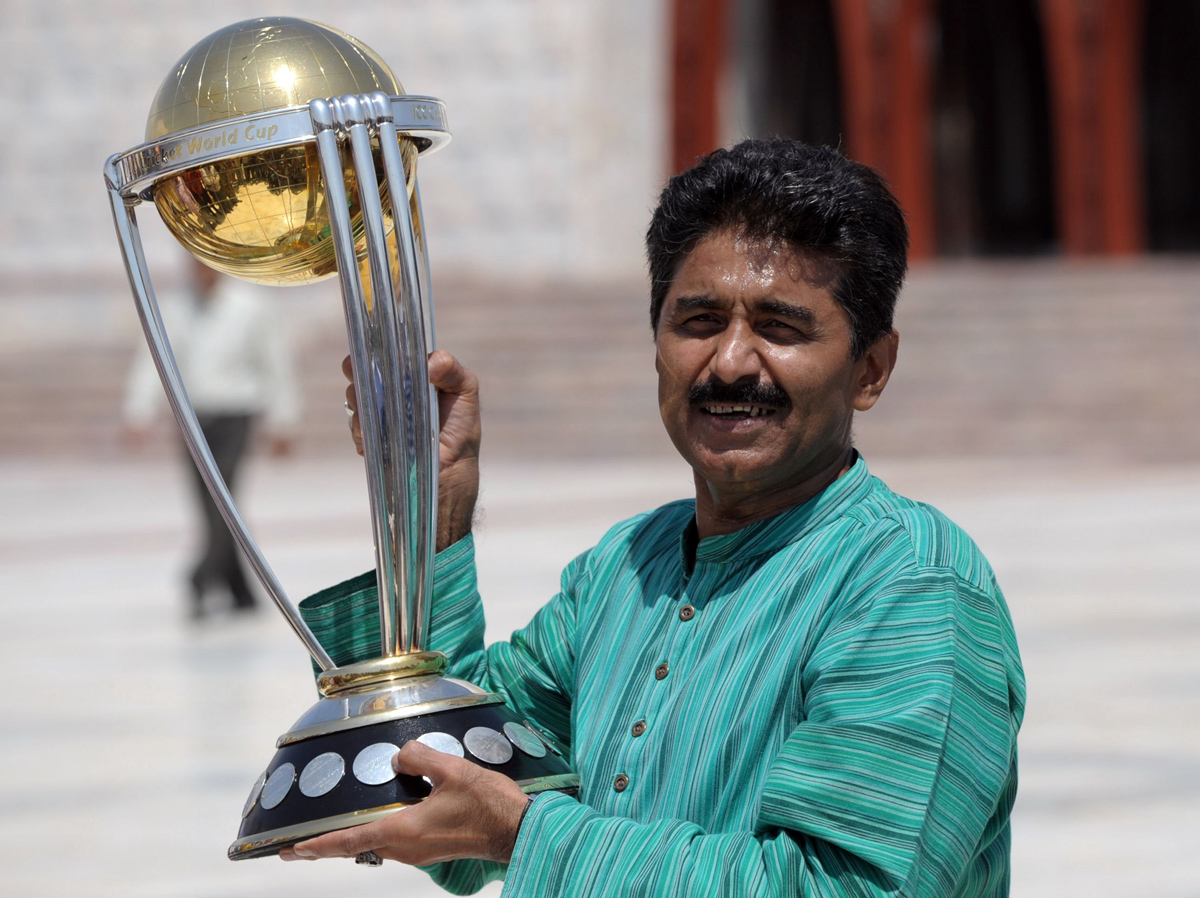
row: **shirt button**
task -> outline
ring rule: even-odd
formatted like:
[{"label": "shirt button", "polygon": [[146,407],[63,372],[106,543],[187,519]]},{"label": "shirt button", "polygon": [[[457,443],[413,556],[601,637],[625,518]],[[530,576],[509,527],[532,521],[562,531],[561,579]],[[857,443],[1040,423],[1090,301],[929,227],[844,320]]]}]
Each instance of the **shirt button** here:
[{"label": "shirt button", "polygon": [[644,720],[639,720],[632,726],[632,735],[635,737],[640,737],[646,730],[646,724]]},{"label": "shirt button", "polygon": [[665,679],[668,675],[669,669],[667,664],[663,663],[658,666],[655,671],[655,675],[656,679],[661,680]]},{"label": "shirt button", "polygon": [[629,786],[629,778],[624,774],[619,774],[614,781],[614,790],[619,793],[624,791]]},{"label": "shirt button", "polygon": [[684,606],[680,609],[679,616],[680,619],[685,622],[691,620],[695,614],[695,608],[689,604]]}]

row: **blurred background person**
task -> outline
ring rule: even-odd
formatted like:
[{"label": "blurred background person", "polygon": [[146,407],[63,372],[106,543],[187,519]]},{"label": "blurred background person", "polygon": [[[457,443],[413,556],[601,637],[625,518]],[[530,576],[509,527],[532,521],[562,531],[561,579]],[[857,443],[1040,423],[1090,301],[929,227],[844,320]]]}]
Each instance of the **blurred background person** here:
[{"label": "blurred background person", "polygon": [[[168,317],[173,352],[202,429],[226,484],[232,492],[256,422],[259,418],[267,429],[271,454],[283,457],[291,452],[300,412],[291,347],[260,288],[236,281],[189,257],[187,290],[163,314]],[[194,620],[206,615],[205,596],[214,589],[227,588],[235,612],[253,611],[257,604],[241,553],[199,473],[186,452],[202,520],[205,541],[187,579],[189,612]],[[124,442],[133,449],[145,444],[150,425],[165,406],[165,394],[149,352],[143,347],[130,371],[123,408]]]}]

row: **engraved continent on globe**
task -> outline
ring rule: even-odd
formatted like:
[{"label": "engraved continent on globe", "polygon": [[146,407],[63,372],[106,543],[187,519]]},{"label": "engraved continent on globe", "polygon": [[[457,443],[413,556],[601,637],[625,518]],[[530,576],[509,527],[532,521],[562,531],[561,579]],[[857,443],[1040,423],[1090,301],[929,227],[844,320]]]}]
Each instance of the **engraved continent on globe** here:
[{"label": "engraved continent on globe", "polygon": [[[335,274],[336,266],[325,193],[314,142],[252,152],[195,168],[154,185],[154,202],[167,228],[191,253],[214,268],[248,281],[282,285],[309,282]],[[155,141],[197,127],[230,121],[229,144],[235,147],[238,135],[248,126],[237,121],[259,113],[303,106],[313,99],[381,91],[392,96],[404,93],[401,85],[376,53],[353,37],[323,25],[301,19],[274,17],[243,21],[213,33],[185,53],[158,90],[147,121],[146,140]],[[347,154],[342,158],[356,247],[363,256],[365,244],[356,180]],[[409,198],[413,190],[417,148],[410,139],[400,138]],[[376,150],[376,171],[386,212],[391,213],[381,161]]]}]

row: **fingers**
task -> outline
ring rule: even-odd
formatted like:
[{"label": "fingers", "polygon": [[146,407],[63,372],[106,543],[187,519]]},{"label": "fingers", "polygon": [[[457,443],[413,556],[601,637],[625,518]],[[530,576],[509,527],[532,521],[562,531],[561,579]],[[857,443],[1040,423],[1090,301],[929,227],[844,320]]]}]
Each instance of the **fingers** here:
[{"label": "fingers", "polygon": [[463,759],[438,751],[415,740],[410,740],[393,756],[392,763],[393,770],[399,774],[427,777],[435,790],[463,764],[470,769],[474,766]]},{"label": "fingers", "polygon": [[[471,392],[477,389],[477,378],[453,356],[444,350],[437,350],[430,354],[428,362],[429,377],[434,386],[442,392],[451,393],[460,393]],[[354,387],[351,357],[347,355],[343,360],[341,366],[343,374],[350,383],[346,391],[347,401],[353,410],[357,408]]]},{"label": "fingers", "polygon": [[[429,381],[439,392],[439,414],[442,442],[459,447],[456,454],[468,456],[477,455],[479,437],[478,378],[447,351],[437,350],[430,355],[428,362]],[[346,407],[351,412],[350,428],[358,455],[364,455],[361,425],[350,355],[342,360],[342,370],[349,383],[345,390]]]},{"label": "fingers", "polygon": [[[478,382],[476,376],[449,353],[443,350],[437,350],[429,356],[428,369],[431,382],[440,392],[454,394],[464,394],[477,392]],[[351,364],[351,356],[346,356],[342,363],[342,370],[349,383],[345,391],[346,403],[352,411],[357,411],[357,399]]]},{"label": "fingers", "polygon": [[346,405],[350,412],[350,417],[348,422],[351,435],[353,441],[357,452],[360,456],[364,456],[364,450],[361,423],[358,415],[353,392],[353,385],[347,389],[347,396]]},{"label": "fingers", "polygon": [[342,363],[342,369],[344,374],[350,382],[345,391],[345,404],[350,413],[349,425],[353,441],[357,452],[361,457],[364,453],[361,426],[357,413],[357,398],[355,386],[352,379],[351,362],[350,356],[346,356]]}]

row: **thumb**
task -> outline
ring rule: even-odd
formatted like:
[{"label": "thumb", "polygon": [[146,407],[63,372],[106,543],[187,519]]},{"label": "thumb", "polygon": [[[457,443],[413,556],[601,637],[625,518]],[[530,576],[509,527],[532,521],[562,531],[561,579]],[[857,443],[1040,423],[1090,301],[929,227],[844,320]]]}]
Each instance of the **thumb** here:
[{"label": "thumb", "polygon": [[385,847],[387,842],[382,826],[384,821],[377,821],[373,823],[336,831],[298,843],[291,848],[290,854],[296,858],[309,860],[323,858],[346,857],[355,857],[361,853]]},{"label": "thumb", "polygon": [[477,391],[477,378],[452,355],[444,350],[436,350],[429,355],[428,366],[430,381],[440,392],[448,394],[470,394]]}]

